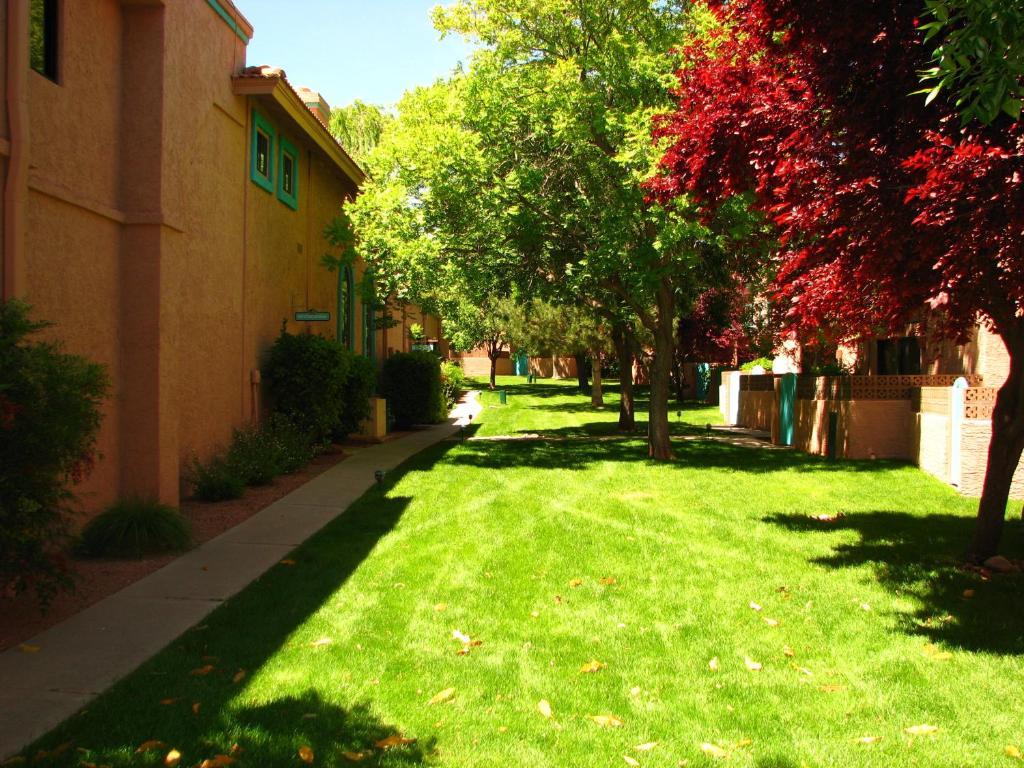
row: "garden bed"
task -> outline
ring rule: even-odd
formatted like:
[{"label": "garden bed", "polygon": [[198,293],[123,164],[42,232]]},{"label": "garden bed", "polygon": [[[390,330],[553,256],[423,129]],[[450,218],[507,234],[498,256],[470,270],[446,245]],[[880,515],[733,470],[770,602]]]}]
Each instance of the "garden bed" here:
[{"label": "garden bed", "polygon": [[[0,597],[0,651],[11,647],[53,626],[165,566],[181,554],[172,553],[136,560],[71,559],[71,567],[76,583],[75,592],[57,595],[45,613],[40,609],[30,593],[13,599]],[[182,502],[181,511],[192,524],[195,545],[201,544],[227,531],[342,461],[350,454],[346,452],[333,452],[319,456],[304,468],[292,474],[280,476],[267,486],[248,487],[243,497],[235,500],[211,503],[189,499]]]}]

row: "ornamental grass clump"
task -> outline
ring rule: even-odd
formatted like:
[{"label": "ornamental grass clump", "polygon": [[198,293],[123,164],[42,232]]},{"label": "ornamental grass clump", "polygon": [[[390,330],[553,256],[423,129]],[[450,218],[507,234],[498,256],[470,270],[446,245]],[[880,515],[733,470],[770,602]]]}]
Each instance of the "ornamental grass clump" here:
[{"label": "ornamental grass clump", "polygon": [[88,557],[135,558],[187,549],[192,540],[190,523],[177,509],[151,500],[131,498],[119,501],[88,523],[82,532],[80,551]]}]

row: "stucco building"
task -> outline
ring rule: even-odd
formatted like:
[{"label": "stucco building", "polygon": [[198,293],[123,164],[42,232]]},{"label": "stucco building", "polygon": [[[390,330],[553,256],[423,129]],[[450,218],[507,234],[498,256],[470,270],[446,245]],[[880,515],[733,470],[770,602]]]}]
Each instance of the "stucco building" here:
[{"label": "stucco building", "polygon": [[[356,352],[378,359],[409,344],[391,328],[388,340],[355,288],[362,266],[331,272],[320,261],[332,248],[323,233],[346,200],[355,197],[364,174],[326,129],[329,108],[319,93],[294,89],[280,69],[246,66],[246,46],[254,30],[230,0],[12,0],[0,5],[0,42],[6,67],[0,93],[0,178],[4,192],[0,231],[3,297],[22,297],[34,306],[34,316],[56,323],[50,333],[72,351],[107,365],[113,384],[99,443],[102,458],[80,494],[88,508],[96,510],[119,496],[138,494],[175,504],[179,501],[183,462],[193,453],[203,458],[229,439],[232,428],[258,418],[261,405],[259,362],[282,328],[337,336]],[[296,315],[311,310],[331,313],[329,322],[301,322]]]}]

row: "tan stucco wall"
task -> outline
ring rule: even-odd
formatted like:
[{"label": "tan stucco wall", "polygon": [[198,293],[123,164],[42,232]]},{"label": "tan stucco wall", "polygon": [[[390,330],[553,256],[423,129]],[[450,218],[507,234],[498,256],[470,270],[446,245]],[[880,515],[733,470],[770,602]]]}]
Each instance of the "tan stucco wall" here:
[{"label": "tan stucco wall", "polygon": [[[988,449],[991,438],[991,422],[987,420],[978,420],[972,419],[963,421],[961,428],[961,481],[959,489],[961,493],[968,496],[977,497],[981,495],[987,466]],[[1016,500],[1024,499],[1024,462],[1021,462],[1015,472],[1009,497]]]},{"label": "tan stucco wall", "polygon": [[738,425],[747,428],[771,432],[777,417],[776,397],[774,392],[765,392],[741,390],[739,399],[738,414]]},{"label": "tan stucco wall", "polygon": [[915,414],[912,440],[915,450],[914,460],[922,470],[945,482],[950,482],[949,468],[950,456],[949,445],[950,437],[948,416],[936,413],[923,412]]},{"label": "tan stucco wall", "polygon": [[835,410],[839,415],[837,437],[837,456],[851,459],[876,458],[909,459],[913,457],[912,440],[913,417],[909,400],[879,400],[833,401],[796,399],[794,443],[798,450],[823,455],[827,452],[828,413]]}]

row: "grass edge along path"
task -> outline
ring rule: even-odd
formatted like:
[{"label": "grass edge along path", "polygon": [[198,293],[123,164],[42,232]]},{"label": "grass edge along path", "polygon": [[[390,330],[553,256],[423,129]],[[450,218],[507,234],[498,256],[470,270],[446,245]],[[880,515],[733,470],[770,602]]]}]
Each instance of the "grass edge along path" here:
[{"label": "grass edge along path", "polygon": [[[984,577],[958,568],[974,505],[911,466],[882,462],[829,463],[791,452],[749,449],[698,440],[676,442],[680,459],[669,465],[648,462],[640,439],[633,442],[447,442],[410,460],[269,573],[34,748],[48,753],[39,764],[161,765],[172,749],[186,766],[228,757],[239,765],[372,765],[509,766],[732,765],[778,768],[809,766],[978,766],[1011,764],[1013,750],[1024,747],[1019,701],[1023,629],[1021,577]],[[545,400],[566,430],[598,420],[577,395],[560,387]],[[486,392],[480,428],[507,417]],[[1019,553],[1023,530],[1014,520],[1007,541]],[[508,411],[523,394],[510,389]]]}]

